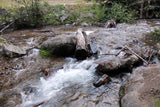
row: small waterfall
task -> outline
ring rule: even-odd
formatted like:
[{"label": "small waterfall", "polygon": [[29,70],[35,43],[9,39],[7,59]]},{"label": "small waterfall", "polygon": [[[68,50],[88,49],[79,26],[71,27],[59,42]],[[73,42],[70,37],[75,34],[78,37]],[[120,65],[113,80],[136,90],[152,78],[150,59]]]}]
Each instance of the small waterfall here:
[{"label": "small waterfall", "polygon": [[35,93],[31,93],[28,95],[27,95],[23,92],[21,92],[22,98],[22,104],[17,106],[18,107],[27,107],[32,106],[40,102],[50,98],[56,95],[56,93],[61,91],[62,89],[72,85],[77,84],[85,86],[92,80],[93,80],[95,69],[97,65],[93,63],[95,61],[93,60],[85,60],[81,62],[77,62],[75,59],[69,58],[66,60],[70,60],[68,64],[64,65],[63,69],[59,69],[55,74],[46,79],[42,78],[41,76],[40,81],[37,85],[33,86],[37,88],[37,90]]}]

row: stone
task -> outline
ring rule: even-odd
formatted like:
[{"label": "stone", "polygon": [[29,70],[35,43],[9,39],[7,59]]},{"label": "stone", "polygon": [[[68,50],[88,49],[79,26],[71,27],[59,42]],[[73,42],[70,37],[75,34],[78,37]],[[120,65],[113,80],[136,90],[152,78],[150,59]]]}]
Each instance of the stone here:
[{"label": "stone", "polygon": [[84,22],[80,24],[82,25],[80,26],[86,27],[90,26],[85,22]]},{"label": "stone", "polygon": [[26,54],[27,52],[24,48],[10,44],[4,43],[1,44],[2,48],[2,54],[5,56],[13,58],[14,57],[18,57]]},{"label": "stone", "polygon": [[116,28],[117,25],[115,20],[108,20],[105,25],[105,28]]},{"label": "stone", "polygon": [[131,55],[127,57],[113,56],[106,56],[102,57],[95,61],[96,65],[97,63],[98,65],[96,69],[96,73],[97,72],[100,74],[105,74],[112,75],[123,72],[127,72],[131,70],[133,68],[134,64],[138,63],[140,61],[138,57],[134,55]]},{"label": "stone", "polygon": [[150,65],[147,67],[141,67],[137,68],[129,78],[122,86],[120,91],[121,103],[121,107],[154,107],[156,102],[155,103],[153,99],[159,99],[160,97],[160,65],[157,65],[153,64],[155,65]]},{"label": "stone", "polygon": [[41,48],[44,49],[51,51],[53,55],[62,56],[69,56],[74,54],[76,46],[76,36],[72,35],[62,34],[63,35],[59,35],[55,37],[52,37],[45,41],[41,44]]}]

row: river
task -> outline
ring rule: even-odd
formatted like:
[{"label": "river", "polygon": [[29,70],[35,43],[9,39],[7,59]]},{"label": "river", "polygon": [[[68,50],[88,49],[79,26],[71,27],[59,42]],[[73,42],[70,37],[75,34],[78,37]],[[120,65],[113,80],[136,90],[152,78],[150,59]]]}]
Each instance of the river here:
[{"label": "river", "polygon": [[[126,45],[134,49],[141,54],[145,54],[147,49],[154,49],[154,47],[160,47],[154,37],[149,37],[149,32],[153,31],[155,28],[160,29],[160,20],[139,20],[133,24],[118,24],[116,28],[111,28],[107,29],[100,27],[82,27],[86,32],[88,36],[90,41],[89,41],[94,50],[98,51],[98,55],[95,57],[91,57],[86,59],[82,61],[78,61],[74,58],[70,57],[65,58],[63,57],[50,57],[44,59],[40,57],[39,53],[39,49],[34,48],[29,51],[28,54],[18,58],[12,58],[0,57],[0,67],[1,75],[0,84],[1,88],[0,97],[0,102],[1,106],[8,107],[69,107],[119,107],[120,105],[119,91],[121,86],[125,80],[130,76],[130,72],[125,72],[111,77],[111,82],[105,84],[99,87],[96,87],[93,85],[94,81],[101,77],[95,72],[96,70],[97,64],[94,63],[95,60],[101,58],[103,54],[110,53],[114,53],[116,47],[122,47]],[[48,38],[60,35],[61,34],[74,34],[80,26],[65,25],[63,26],[48,26],[43,28],[37,29],[32,29],[13,31],[7,33],[2,36],[9,42],[15,45],[20,46],[27,49],[32,47],[39,46],[42,42]],[[159,63],[159,59],[154,58],[153,63]],[[49,69],[49,73],[46,77],[45,72],[46,69]]]}]

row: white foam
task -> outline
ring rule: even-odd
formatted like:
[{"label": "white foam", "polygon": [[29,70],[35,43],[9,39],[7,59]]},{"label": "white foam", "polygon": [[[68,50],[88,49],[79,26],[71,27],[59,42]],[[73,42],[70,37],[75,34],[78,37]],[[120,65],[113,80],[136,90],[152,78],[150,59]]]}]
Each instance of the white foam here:
[{"label": "white foam", "polygon": [[44,100],[50,98],[56,94],[56,92],[60,91],[62,89],[71,85],[76,84],[82,85],[84,86],[88,84],[88,82],[92,80],[94,76],[95,69],[97,65],[93,63],[93,60],[87,60],[80,62],[75,62],[75,60],[71,59],[66,59],[71,61],[67,64],[63,66],[65,67],[63,69],[59,69],[56,73],[47,79],[45,80],[44,78],[40,78],[40,82],[39,83],[36,87],[38,88],[38,94],[32,94],[28,96],[24,95],[24,92],[22,95],[23,101],[24,102],[20,105],[16,107],[22,107],[20,106],[27,107],[31,105],[35,104]]}]

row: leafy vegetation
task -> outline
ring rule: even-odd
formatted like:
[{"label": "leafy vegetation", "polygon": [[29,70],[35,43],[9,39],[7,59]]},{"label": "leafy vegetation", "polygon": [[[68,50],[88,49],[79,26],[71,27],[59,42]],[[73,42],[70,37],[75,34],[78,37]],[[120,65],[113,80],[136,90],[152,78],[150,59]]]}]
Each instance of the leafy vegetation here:
[{"label": "leafy vegetation", "polygon": [[0,43],[4,43],[6,40],[4,38],[0,37]]},{"label": "leafy vegetation", "polygon": [[27,0],[29,1],[23,0],[20,0],[16,2],[20,3],[18,4],[23,6],[21,6],[15,10],[14,17],[13,17],[15,21],[15,27],[17,28],[32,27],[37,27],[42,26],[43,22],[44,14],[43,6],[40,4],[39,0]]},{"label": "leafy vegetation", "polygon": [[156,107],[160,107],[160,100],[156,98],[152,98],[154,102],[155,106]]},{"label": "leafy vegetation", "polygon": [[[140,11],[141,0],[135,0],[137,1],[132,0],[86,0],[88,1],[92,1],[93,3],[94,4],[86,5],[81,4],[71,5],[50,5],[46,2],[43,3],[39,0],[16,0],[17,2],[15,7],[8,7],[4,8],[0,7],[0,29],[7,25],[13,21],[16,22],[11,26],[17,29],[33,27],[38,27],[46,25],[54,25],[69,24],[74,23],[79,24],[83,22],[92,23],[106,22],[108,20],[113,19],[117,21],[117,22],[124,23],[122,22],[130,23],[132,22],[139,17]],[[155,6],[156,3],[158,3],[157,0],[153,1],[151,0],[149,7],[145,8],[146,5],[147,7],[147,4],[145,4],[143,9],[146,14],[150,14],[150,11],[156,10],[159,12],[158,10],[160,6]],[[155,17],[159,17],[159,15],[158,14],[154,14],[151,16]],[[97,2],[99,3],[94,3]]]},{"label": "leafy vegetation", "polygon": [[41,49],[40,50],[40,54],[41,58],[46,58],[52,56],[51,52],[49,50]]},{"label": "leafy vegetation", "polygon": [[121,23],[125,22],[129,23],[134,21],[136,18],[135,16],[136,12],[134,11],[130,11],[125,7],[121,4],[120,4],[114,3],[116,4],[113,4],[111,8],[107,8],[106,15],[107,13],[107,19],[112,19],[116,20],[116,21]]},{"label": "leafy vegetation", "polygon": [[160,41],[160,29],[156,29],[153,31],[151,31],[151,34],[155,36],[156,36],[157,40]]}]

